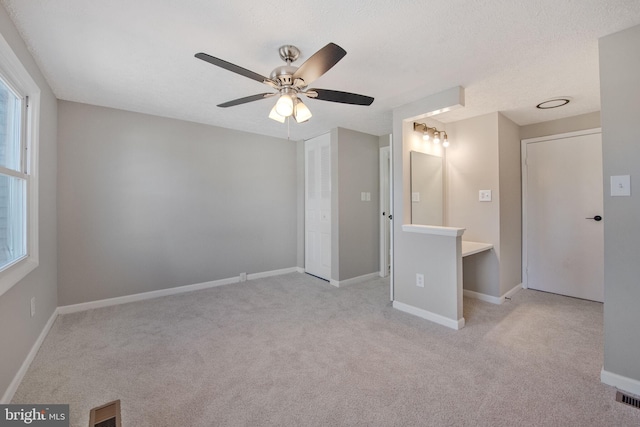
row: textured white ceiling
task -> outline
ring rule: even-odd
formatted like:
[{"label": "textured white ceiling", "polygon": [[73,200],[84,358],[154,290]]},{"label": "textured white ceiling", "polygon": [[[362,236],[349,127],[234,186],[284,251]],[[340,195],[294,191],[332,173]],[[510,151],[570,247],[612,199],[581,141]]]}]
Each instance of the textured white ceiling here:
[{"label": "textured white ceiling", "polygon": [[[520,125],[555,119],[599,110],[598,38],[640,23],[640,0],[433,0],[301,1],[123,0],[95,1],[81,0],[0,0],[11,16],[58,98],[175,118],[286,138],[288,126],[267,119],[274,98],[224,109],[215,106],[221,102],[268,91],[269,87],[194,58],[194,54],[201,51],[265,75],[283,63],[276,52],[281,44],[295,44],[302,52],[296,66],[330,41],[346,49],[347,56],[311,86],[358,93],[376,97],[371,107],[343,105],[315,100],[304,100],[314,115],[307,124],[290,123],[291,139],[309,138],[338,126],[378,135],[391,132],[391,109],[460,84],[466,89],[466,107],[437,117],[440,121],[449,122],[499,110]],[[574,99],[567,107],[544,111],[535,109],[535,104],[560,94]]]}]

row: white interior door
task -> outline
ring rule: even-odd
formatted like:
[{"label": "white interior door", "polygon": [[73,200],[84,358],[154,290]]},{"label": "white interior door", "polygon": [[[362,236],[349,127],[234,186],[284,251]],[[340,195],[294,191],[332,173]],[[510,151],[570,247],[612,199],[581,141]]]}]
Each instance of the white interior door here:
[{"label": "white interior door", "polygon": [[306,272],[329,281],[331,277],[331,160],[330,133],[305,141],[305,267]]},{"label": "white interior door", "polygon": [[525,245],[523,253],[525,268],[525,283],[528,288],[596,301],[603,301],[604,266],[603,231],[603,220],[588,219],[603,215],[603,184],[601,135],[599,130],[567,134],[546,138],[539,138],[523,141],[523,178],[525,214]]}]

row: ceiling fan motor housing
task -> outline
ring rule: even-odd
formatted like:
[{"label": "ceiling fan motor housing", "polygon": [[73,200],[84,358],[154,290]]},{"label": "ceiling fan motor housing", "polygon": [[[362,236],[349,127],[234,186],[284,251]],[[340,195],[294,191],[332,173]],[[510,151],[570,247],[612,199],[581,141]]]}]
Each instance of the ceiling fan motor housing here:
[{"label": "ceiling fan motor housing", "polygon": [[273,80],[277,81],[280,85],[285,86],[289,86],[293,85],[293,75],[297,69],[297,67],[289,65],[284,65],[276,68],[271,72],[270,77]]}]

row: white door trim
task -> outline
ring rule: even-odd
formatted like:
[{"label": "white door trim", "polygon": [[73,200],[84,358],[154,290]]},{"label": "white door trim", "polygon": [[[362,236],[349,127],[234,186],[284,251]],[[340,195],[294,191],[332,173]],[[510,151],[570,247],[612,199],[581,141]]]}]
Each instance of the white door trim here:
[{"label": "white door trim", "polygon": [[586,135],[602,133],[602,128],[591,129],[578,131],[525,139],[521,140],[521,152],[522,198],[522,287],[528,289],[528,277],[527,270],[528,266],[527,257],[527,187],[528,183],[527,178],[527,144],[560,139],[569,138]]},{"label": "white door trim", "polygon": [[389,221],[390,239],[389,251],[390,251],[390,272],[389,276],[390,278],[390,301],[394,301],[394,273],[393,269],[394,263],[394,228],[393,223],[394,201],[394,178],[393,180],[394,172],[393,141],[393,134],[389,134],[389,198],[390,202],[389,207],[389,213],[391,217]]},{"label": "white door trim", "polygon": [[[305,272],[326,280],[331,280],[331,191],[331,143],[330,132],[304,141],[305,173],[305,194],[304,198],[305,214],[304,220],[305,262]],[[313,163],[310,167],[310,153],[313,153]],[[313,196],[310,195],[310,189],[313,189]],[[325,149],[328,150],[325,158]]]},{"label": "white door trim", "polygon": [[379,168],[379,172],[380,210],[380,262],[380,277],[387,277],[390,267],[389,263],[390,255],[388,249],[390,245],[390,224],[388,218],[390,214],[390,208],[391,202],[390,193],[386,193],[385,189],[390,190],[390,146],[380,147]]}]

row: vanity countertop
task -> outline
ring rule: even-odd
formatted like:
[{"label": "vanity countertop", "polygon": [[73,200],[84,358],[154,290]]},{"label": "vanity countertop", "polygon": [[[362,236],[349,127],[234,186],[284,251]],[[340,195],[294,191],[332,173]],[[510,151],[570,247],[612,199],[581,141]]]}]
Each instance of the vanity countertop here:
[{"label": "vanity countertop", "polygon": [[462,241],[462,257],[464,257],[478,253],[484,251],[492,249],[493,245],[489,243],[485,243],[466,241]]},{"label": "vanity countertop", "polygon": [[449,236],[455,237],[460,236],[465,232],[465,228],[450,227],[436,226],[418,225],[414,224],[402,224],[402,230],[406,232]]}]

